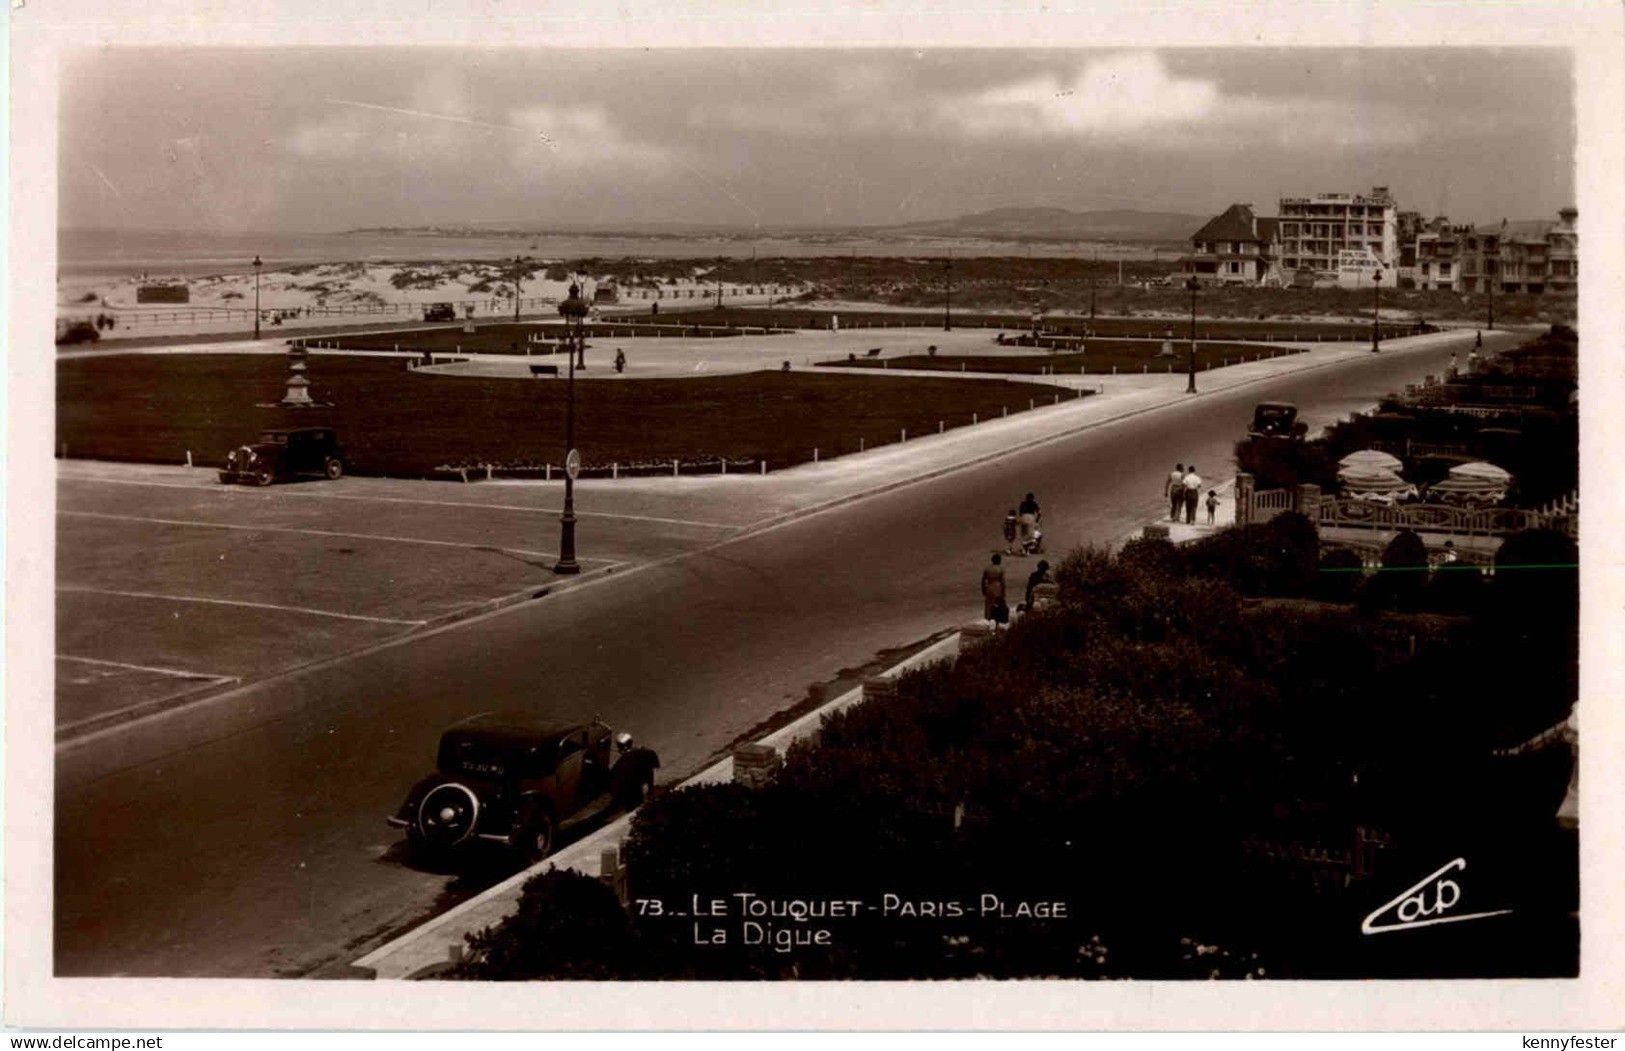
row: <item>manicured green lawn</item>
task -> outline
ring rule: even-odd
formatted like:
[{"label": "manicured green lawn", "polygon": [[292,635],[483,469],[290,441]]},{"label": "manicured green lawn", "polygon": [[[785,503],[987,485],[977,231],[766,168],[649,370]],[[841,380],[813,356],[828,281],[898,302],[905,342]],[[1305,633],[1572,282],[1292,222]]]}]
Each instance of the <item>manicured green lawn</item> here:
[{"label": "manicured green lawn", "polygon": [[[196,463],[220,463],[228,450],[267,428],[320,424],[336,426],[355,473],[430,477],[441,466],[483,464],[520,468],[564,461],[566,383],[558,380],[490,379],[408,372],[399,360],[313,354],[308,363],[313,395],[332,408],[300,411],[258,407],[281,398],[288,365],[281,357],[242,355],[126,355],[58,361],[57,444],[75,458],[180,463],[190,449]],[[710,463],[766,460],[772,470],[812,459],[815,446],[824,459],[869,447],[936,432],[940,420],[949,429],[1027,406],[1030,398],[1049,405],[1057,388],[1012,382],[762,372],[712,378],[576,382],[576,441],[587,467]]]},{"label": "manicured green lawn", "polygon": [[[822,366],[854,367],[956,372],[961,371],[1034,375],[1045,374],[1077,374],[1084,370],[1091,374],[1181,372],[1188,371],[1188,342],[1172,341],[1173,357],[1161,357],[1162,341],[1099,341],[1093,342],[1085,352],[1034,352],[1029,354],[979,355],[913,355],[883,359],[859,357],[818,362]],[[1260,346],[1255,344],[1199,343],[1196,358],[1198,372],[1251,360],[1302,352],[1293,348]]]}]

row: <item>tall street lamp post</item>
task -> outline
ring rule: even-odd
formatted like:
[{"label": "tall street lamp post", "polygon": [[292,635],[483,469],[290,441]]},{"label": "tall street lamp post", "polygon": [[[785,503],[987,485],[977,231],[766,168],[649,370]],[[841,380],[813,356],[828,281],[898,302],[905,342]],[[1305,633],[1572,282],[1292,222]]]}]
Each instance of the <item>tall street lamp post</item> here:
[{"label": "tall street lamp post", "polygon": [[1380,331],[1380,283],[1384,274],[1380,267],[1373,271],[1374,310],[1373,315],[1371,353],[1379,353]]},{"label": "tall street lamp post", "polygon": [[952,258],[951,251],[945,262],[945,292],[944,331],[951,331],[951,293],[952,283],[951,270]]},{"label": "tall street lamp post", "polygon": [[514,318],[515,323],[520,322],[521,298],[521,257],[516,255],[514,262],[514,276],[513,280],[515,301]]},{"label": "tall street lamp post", "polygon": [[260,303],[260,275],[263,261],[256,255],[252,263],[255,274],[255,304],[253,338],[257,341],[261,336]]},{"label": "tall street lamp post", "polygon": [[1200,285],[1194,276],[1187,279],[1186,287],[1191,292],[1190,338],[1189,344],[1187,393],[1197,393],[1196,380],[1196,296]]},{"label": "tall street lamp post", "polygon": [[[560,556],[553,570],[558,575],[572,575],[581,572],[575,553],[575,528],[576,518],[573,508],[573,483],[579,470],[580,458],[573,441],[575,355],[570,353],[567,384],[565,490],[564,505],[561,520]],[[583,320],[587,313],[587,306],[581,297],[579,285],[572,283],[567,299],[557,308],[577,344],[578,352],[583,341]]]}]

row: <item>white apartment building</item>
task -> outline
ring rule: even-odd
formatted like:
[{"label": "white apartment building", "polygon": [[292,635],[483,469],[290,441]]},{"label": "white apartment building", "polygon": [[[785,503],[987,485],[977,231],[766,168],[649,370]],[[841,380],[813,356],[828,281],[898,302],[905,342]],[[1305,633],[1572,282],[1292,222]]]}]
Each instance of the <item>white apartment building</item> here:
[{"label": "white apartment building", "polygon": [[1398,209],[1387,187],[1376,187],[1369,194],[1325,193],[1307,197],[1280,198],[1278,227],[1280,268],[1288,275],[1301,271],[1311,271],[1333,280],[1354,256],[1369,257],[1386,270],[1398,265]]}]

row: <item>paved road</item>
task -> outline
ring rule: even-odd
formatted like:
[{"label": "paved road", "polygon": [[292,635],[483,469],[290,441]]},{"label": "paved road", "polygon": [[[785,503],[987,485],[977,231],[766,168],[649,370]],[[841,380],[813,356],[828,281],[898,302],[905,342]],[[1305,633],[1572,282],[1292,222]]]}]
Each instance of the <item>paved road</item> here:
[{"label": "paved road", "polygon": [[1371,358],[1145,414],[1010,457],[838,508],[530,605],[194,709],[60,752],[57,765],[56,970],[63,975],[269,976],[302,974],[354,956],[458,888],[444,875],[410,868],[382,820],[412,781],[426,771],[440,727],[477,710],[520,706],[560,717],[602,715],[660,750],[666,780],[684,775],[741,731],[802,696],[808,683],[979,612],[976,583],[1004,510],[1030,488],[1039,494],[1055,547],[1116,540],[1159,511],[1161,478],[1175,461],[1195,461],[1204,474],[1226,477],[1232,448],[1258,399],[1297,401],[1314,423],[1330,421],[1445,363],[1448,350]]}]

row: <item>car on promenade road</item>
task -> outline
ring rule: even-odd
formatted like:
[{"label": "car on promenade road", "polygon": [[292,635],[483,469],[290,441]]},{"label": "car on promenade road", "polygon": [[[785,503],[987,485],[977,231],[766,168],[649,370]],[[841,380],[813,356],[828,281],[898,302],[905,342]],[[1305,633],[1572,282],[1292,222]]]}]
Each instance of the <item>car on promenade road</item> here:
[{"label": "car on promenade road", "polygon": [[434,303],[424,308],[423,315],[423,320],[427,322],[444,321],[456,321],[456,312],[453,303]]},{"label": "car on promenade road", "polygon": [[225,468],[218,472],[221,483],[268,485],[275,480],[298,475],[319,475],[335,480],[343,476],[346,466],[343,448],[330,426],[263,431],[257,442],[241,446],[228,453]]},{"label": "car on promenade road", "polygon": [[1255,407],[1253,420],[1248,431],[1249,437],[1258,438],[1276,437],[1302,441],[1307,435],[1307,423],[1297,420],[1298,410],[1295,405],[1279,402],[1260,402]]},{"label": "car on promenade road", "polygon": [[386,819],[391,826],[405,830],[414,853],[439,860],[485,842],[508,848],[529,863],[550,854],[561,831],[591,818],[638,806],[650,790],[659,761],[652,749],[633,747],[631,734],[614,732],[604,723],[551,724],[524,714],[487,712],[447,727],[440,739],[435,772],[414,785],[396,814]]}]

